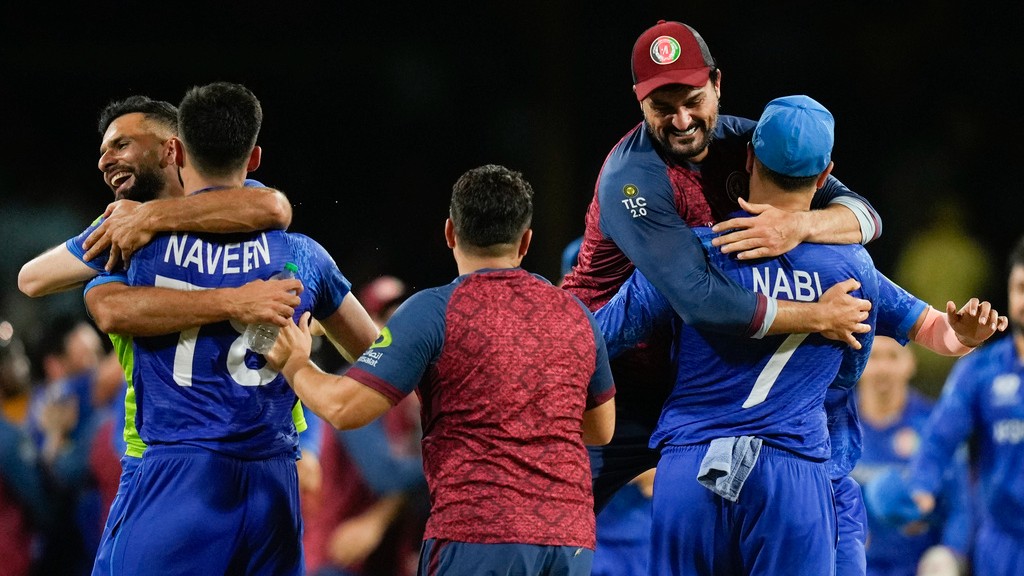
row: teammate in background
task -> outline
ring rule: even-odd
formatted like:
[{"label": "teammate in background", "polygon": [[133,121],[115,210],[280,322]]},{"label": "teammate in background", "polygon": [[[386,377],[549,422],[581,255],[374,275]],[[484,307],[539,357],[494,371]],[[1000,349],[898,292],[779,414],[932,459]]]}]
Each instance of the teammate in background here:
[{"label": "teammate in background", "polygon": [[[783,301],[745,289],[708,264],[700,243],[688,227],[720,222],[714,230],[734,230],[713,241],[727,253],[738,252],[743,259],[779,255],[803,241],[838,243],[867,243],[881,232],[880,219],[868,203],[830,175],[811,201],[811,210],[785,211],[762,205],[739,204],[747,194],[746,149],[756,122],[718,114],[722,76],[700,34],[683,23],[661,21],[639,36],[632,53],[634,88],[644,119],[615,146],[602,167],[588,212],[577,266],[564,278],[563,287],[581,299],[593,311],[605,304],[636,267],[661,291],[687,325],[735,335],[761,337],[767,333],[814,332],[858,346],[854,333],[866,330],[866,302],[845,295],[856,284],[840,283],[829,305]],[[666,351],[671,335],[659,332],[640,348],[616,359],[612,365],[619,392],[616,434],[609,445],[591,450],[597,509],[621,486],[657,463],[658,454],[646,447],[672,380]],[[721,221],[741,206],[756,214],[755,218]]]},{"label": "teammate in background", "polygon": [[1013,248],[1008,260],[1008,302],[1012,333],[957,362],[944,385],[943,392],[930,417],[923,434],[921,448],[910,465],[909,486],[921,514],[929,514],[936,508],[936,496],[941,489],[944,472],[964,440],[972,436],[978,449],[976,455],[982,514],[972,554],[972,572],[989,576],[1010,576],[1024,573],[1024,476],[1020,472],[1024,465],[1024,391],[1020,385],[1024,360],[1024,237]]},{"label": "teammate in background", "polygon": [[[609,342],[646,338],[652,326],[669,321],[673,324],[676,379],[649,446],[662,452],[655,481],[651,572],[699,574],[829,574],[834,572],[837,523],[827,462],[831,456],[824,398],[847,358],[847,346],[813,333],[776,336],[738,344],[737,339],[686,325],[659,291],[640,273],[634,273],[615,297],[596,314]],[[824,184],[832,168],[833,117],[823,106],[806,96],[788,96],[768,103],[753,133],[746,163],[750,174],[750,201],[785,210],[808,210],[816,190]],[[744,262],[713,248],[711,228],[694,228],[715,264],[749,290],[794,300],[823,301],[824,290],[852,277],[860,283],[859,295],[874,303],[878,298],[877,275],[869,255],[860,245],[801,244],[783,256]],[[872,334],[863,335],[862,356],[870,349]],[[874,307],[866,322],[874,326]]]},{"label": "teammate in background", "polygon": [[[914,354],[891,338],[876,336],[868,362],[857,385],[857,402],[864,435],[863,454],[851,475],[868,491],[887,474],[901,474],[920,445],[920,435],[934,403],[911,387],[916,365]],[[916,576],[920,559],[928,549],[934,546],[946,547],[966,562],[971,534],[968,498],[969,489],[966,459],[962,455],[946,472],[939,509],[927,518],[901,527],[892,526],[883,519],[869,516],[869,532],[866,558],[868,576]]]},{"label": "teammate in background", "polygon": [[[97,477],[93,475],[89,460],[99,425],[106,413],[106,407],[93,405],[96,389],[115,387],[123,377],[115,358],[105,356],[100,336],[94,327],[83,318],[70,315],[57,317],[44,322],[40,337],[32,347],[41,378],[33,390],[28,425],[47,477],[56,521],[65,531],[48,538],[42,546],[40,571],[48,573],[88,574],[99,542],[106,510],[102,509]],[[115,460],[113,474],[118,474]]]},{"label": "teammate in background", "polygon": [[424,468],[432,504],[420,557],[420,573],[452,576],[491,573],[589,575],[595,542],[593,503],[584,443],[607,443],[614,426],[614,391],[603,340],[589,312],[578,300],[519,267],[531,241],[532,188],[517,171],[489,164],[464,173],[454,185],[445,235],[461,274],[453,283],[415,293],[397,310],[374,345],[343,377],[324,373],[309,361],[310,335],[305,322],[285,328],[268,359],[283,372],[302,400],[338,428],[361,427],[384,413],[415,389],[422,400]]},{"label": "teammate in background", "polygon": [[43,475],[38,462],[38,453],[25,427],[28,414],[30,375],[29,360],[23,343],[15,334],[12,326],[7,320],[0,320],[0,556],[3,560],[3,573],[10,576],[28,576],[33,573],[33,564],[37,560],[32,545],[35,538],[48,535],[50,530],[56,527],[52,519],[52,503],[44,486]]},{"label": "teammate in background", "polygon": [[[297,430],[292,418],[297,399],[277,373],[261,365],[262,359],[246,351],[240,337],[245,325],[221,321],[166,336],[136,336],[131,344],[134,352],[133,380],[138,396],[137,429],[147,449],[111,535],[115,545],[110,562],[112,574],[243,573],[302,574],[297,473]],[[162,234],[133,255],[125,296],[130,300],[155,283],[186,290],[239,286],[274,275],[288,262],[297,263],[303,288],[299,310],[312,310],[334,339],[352,356],[371,344],[378,331],[350,291],[350,286],[325,251],[308,237],[271,230],[241,236]],[[190,89],[179,110],[180,136],[170,142],[186,191],[219,194],[221,189],[241,186],[247,172],[259,166],[260,149],[254,145],[263,114],[257,99],[244,87],[223,82]],[[221,502],[218,521],[207,522],[208,501]],[[124,281],[111,276],[95,279],[86,290],[101,284]]]}]

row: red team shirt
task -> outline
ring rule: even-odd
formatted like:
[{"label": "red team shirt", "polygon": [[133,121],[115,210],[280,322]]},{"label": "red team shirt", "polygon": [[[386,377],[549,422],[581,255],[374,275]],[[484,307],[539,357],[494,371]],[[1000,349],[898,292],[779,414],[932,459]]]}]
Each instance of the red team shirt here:
[{"label": "red team shirt", "polygon": [[608,401],[614,394],[604,343],[591,315],[578,300],[539,277],[518,268],[481,271],[459,277],[451,284],[417,293],[396,311],[376,344],[346,374],[386,395],[394,404],[415,388],[422,399],[424,469],[433,504],[424,537],[458,542],[535,544],[595,548],[595,539],[589,464],[581,433],[583,411]]}]

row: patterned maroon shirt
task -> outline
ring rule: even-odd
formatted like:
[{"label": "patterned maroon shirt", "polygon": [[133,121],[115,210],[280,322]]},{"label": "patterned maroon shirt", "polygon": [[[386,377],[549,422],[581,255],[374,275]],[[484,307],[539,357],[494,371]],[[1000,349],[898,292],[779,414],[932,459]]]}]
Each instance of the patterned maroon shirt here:
[{"label": "patterned maroon shirt", "polygon": [[433,503],[424,538],[477,543],[509,543],[595,547],[595,533],[589,461],[582,439],[583,410],[603,404],[615,394],[603,340],[590,314],[578,300],[539,277],[517,268],[481,271],[461,277],[449,285],[420,292],[408,300],[392,317],[381,340],[359,359],[348,375],[396,401],[417,387],[422,400],[424,468]]}]

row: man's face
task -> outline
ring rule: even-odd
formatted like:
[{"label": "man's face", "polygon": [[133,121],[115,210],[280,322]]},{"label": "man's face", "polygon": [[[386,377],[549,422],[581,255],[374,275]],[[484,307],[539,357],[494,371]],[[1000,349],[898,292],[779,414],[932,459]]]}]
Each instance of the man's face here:
[{"label": "man's face", "polygon": [[719,77],[713,82],[709,80],[704,86],[696,87],[677,84],[665,86],[654,91],[641,103],[642,110],[652,136],[674,161],[701,162],[706,155],[718,118],[720,87]]},{"label": "man's face", "polygon": [[1011,270],[1008,281],[1008,305],[1009,309],[1008,316],[1011,325],[1014,332],[1020,334],[1024,333],[1024,265],[1014,265]]},{"label": "man's face", "polygon": [[156,198],[174,185],[170,177],[174,174],[169,168],[166,143],[172,134],[156,122],[149,120],[141,113],[130,113],[117,118],[108,126],[101,143],[98,166],[102,173],[104,180],[114,193],[116,200],[127,199],[143,202]]}]

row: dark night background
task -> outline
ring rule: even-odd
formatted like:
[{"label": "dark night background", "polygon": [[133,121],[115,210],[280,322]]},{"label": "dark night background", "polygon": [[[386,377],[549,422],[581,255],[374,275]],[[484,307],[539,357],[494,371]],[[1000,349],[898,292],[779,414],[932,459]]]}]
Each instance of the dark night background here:
[{"label": "dark night background", "polygon": [[631,87],[629,57],[635,37],[660,18],[684,21],[701,32],[723,71],[722,113],[757,118],[768,99],[804,92],[829,107],[837,119],[836,176],[871,200],[885,220],[884,236],[869,247],[880,269],[890,274],[900,250],[928,223],[936,200],[951,197],[963,217],[957,233],[976,238],[990,255],[995,282],[987,282],[985,297],[1005,302],[1002,262],[1021,231],[1022,195],[1016,175],[1021,159],[1021,6],[1001,10],[986,2],[676,2],[602,2],[415,3],[404,8],[392,3],[75,3],[35,2],[31,8],[7,3],[0,10],[0,101],[4,115],[0,169],[0,238],[5,254],[0,263],[1,315],[23,324],[58,307],[80,307],[80,293],[33,301],[16,293],[15,279],[22,262],[81,230],[111,199],[96,167],[99,140],[94,121],[104,103],[137,92],[176,103],[189,86],[222,79],[244,83],[260,97],[264,108],[263,166],[252,176],[287,193],[295,206],[293,228],[319,239],[356,286],[389,272],[419,288],[448,282],[457,272],[441,235],[451,185],[466,168],[498,162],[522,171],[536,188],[535,241],[525,266],[556,281],[562,247],[580,233],[597,172],[609,148],[641,118]]}]

